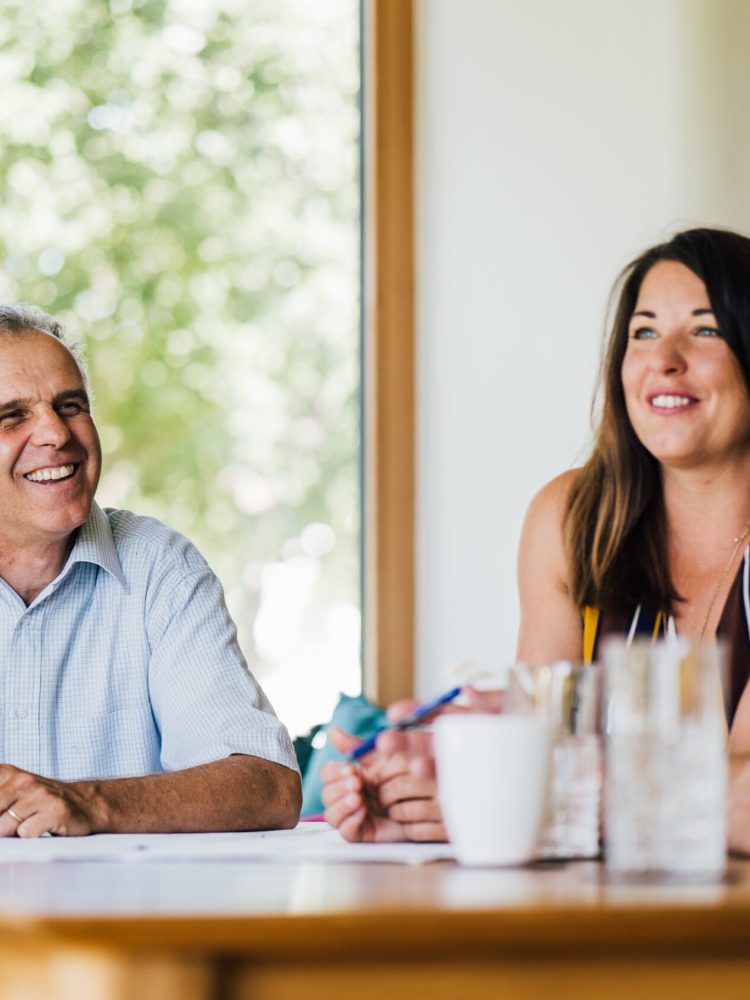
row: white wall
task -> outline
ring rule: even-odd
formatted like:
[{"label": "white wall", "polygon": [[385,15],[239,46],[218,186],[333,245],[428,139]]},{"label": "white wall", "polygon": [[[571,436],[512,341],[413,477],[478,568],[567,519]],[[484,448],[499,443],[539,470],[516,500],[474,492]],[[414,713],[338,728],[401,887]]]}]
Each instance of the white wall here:
[{"label": "white wall", "polygon": [[443,687],[450,664],[469,657],[480,667],[499,667],[513,659],[518,618],[515,582],[516,546],[524,512],[531,495],[553,475],[580,461],[590,439],[589,412],[609,291],[618,270],[644,247],[692,224],[716,224],[750,231],[750,131],[744,109],[750,107],[750,3],[738,0],[445,0],[417,0],[417,145],[418,501],[417,510],[418,692],[424,696]]}]

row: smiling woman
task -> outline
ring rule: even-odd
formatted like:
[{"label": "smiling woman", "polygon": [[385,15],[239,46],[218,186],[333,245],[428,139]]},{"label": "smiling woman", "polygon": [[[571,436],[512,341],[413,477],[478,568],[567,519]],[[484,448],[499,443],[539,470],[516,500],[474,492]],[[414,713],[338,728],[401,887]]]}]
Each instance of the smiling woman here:
[{"label": "smiling woman", "polygon": [[[601,638],[608,634],[657,636],[664,629],[699,641],[718,633],[729,640],[732,664],[722,682],[737,776],[732,839],[737,846],[750,850],[750,695],[750,448],[750,239],[724,230],[697,229],[680,233],[666,243],[649,249],[625,268],[604,363],[602,411],[592,454],[586,464],[553,480],[532,501],[524,524],[519,553],[520,628],[517,659],[532,664],[593,661]],[[350,765],[330,765],[325,773],[327,817],[351,840],[434,837],[441,821],[435,798],[434,766],[426,734],[390,735],[356,774]]]},{"label": "smiling woman", "polygon": [[[750,380],[750,241],[737,234],[716,230],[692,230],[646,252],[624,270],[621,291],[603,369],[604,394],[601,419],[591,459],[571,480],[565,504],[565,546],[571,596],[576,606],[619,607],[646,605],[685,617],[687,604],[670,568],[669,547],[691,550],[704,539],[709,550],[709,567],[727,547],[719,541],[728,526],[735,536],[747,520],[748,384]],[[724,423],[723,439],[713,438],[705,412],[717,406],[731,410],[731,429]],[[704,482],[670,514],[674,486],[695,481]],[[683,509],[704,501],[707,509],[701,524],[682,525]],[[681,440],[686,453],[660,455],[664,435]],[[706,399],[686,409],[670,405],[685,393]],[[655,408],[648,396],[667,396],[669,405]],[[684,544],[675,544],[677,530],[685,530]],[[701,446],[693,435],[697,429],[706,436]],[[710,524],[720,537],[707,538]]]}]

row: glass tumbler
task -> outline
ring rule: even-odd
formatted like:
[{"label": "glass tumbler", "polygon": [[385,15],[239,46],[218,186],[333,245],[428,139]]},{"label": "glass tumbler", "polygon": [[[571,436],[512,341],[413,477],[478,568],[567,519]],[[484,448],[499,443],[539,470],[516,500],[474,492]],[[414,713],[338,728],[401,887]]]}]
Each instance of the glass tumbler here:
[{"label": "glass tumbler", "polygon": [[546,818],[537,855],[544,858],[595,858],[600,852],[602,781],[602,672],[598,665],[587,666],[561,661],[550,665],[514,664],[509,671],[506,705],[508,713],[539,716],[554,728],[552,766]]},{"label": "glass tumbler", "polygon": [[610,640],[604,646],[606,682],[606,776],[605,819],[607,871],[615,877],[639,879],[709,880],[721,877],[726,863],[727,730],[720,683],[726,648],[719,642],[696,646],[675,636],[661,642]]}]

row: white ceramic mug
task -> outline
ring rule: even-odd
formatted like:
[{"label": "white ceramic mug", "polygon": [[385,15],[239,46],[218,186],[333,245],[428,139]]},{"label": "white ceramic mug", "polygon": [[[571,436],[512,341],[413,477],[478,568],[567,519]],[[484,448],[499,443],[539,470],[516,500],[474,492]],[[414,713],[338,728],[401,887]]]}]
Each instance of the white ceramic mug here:
[{"label": "white ceramic mug", "polygon": [[469,865],[515,865],[531,860],[534,856],[544,818],[549,778],[553,732],[548,722],[536,717],[471,714],[447,714],[436,719],[434,726],[439,801],[449,838],[461,863]]}]

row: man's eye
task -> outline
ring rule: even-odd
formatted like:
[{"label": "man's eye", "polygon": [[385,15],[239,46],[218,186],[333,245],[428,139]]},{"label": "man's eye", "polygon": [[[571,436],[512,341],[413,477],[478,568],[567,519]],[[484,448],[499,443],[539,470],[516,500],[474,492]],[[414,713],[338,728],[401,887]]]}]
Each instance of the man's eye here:
[{"label": "man's eye", "polygon": [[631,339],[639,340],[644,339],[654,339],[657,335],[653,329],[646,327],[641,327],[631,331]]},{"label": "man's eye", "polygon": [[10,411],[0,415],[0,427],[12,426],[23,420],[23,411]]},{"label": "man's eye", "polygon": [[74,416],[82,412],[84,408],[80,402],[72,401],[59,404],[58,411],[62,416]]}]

